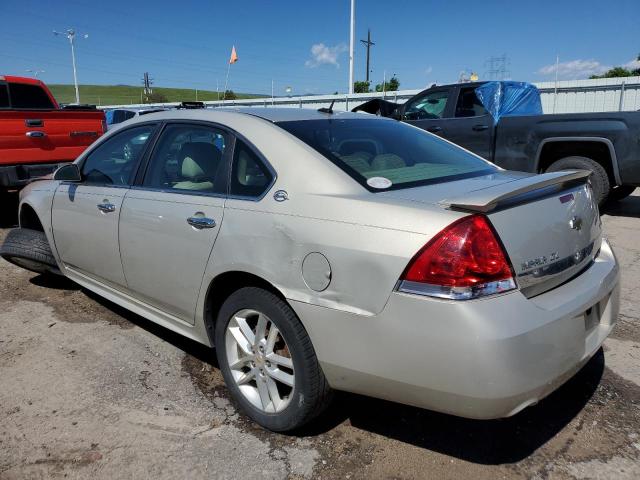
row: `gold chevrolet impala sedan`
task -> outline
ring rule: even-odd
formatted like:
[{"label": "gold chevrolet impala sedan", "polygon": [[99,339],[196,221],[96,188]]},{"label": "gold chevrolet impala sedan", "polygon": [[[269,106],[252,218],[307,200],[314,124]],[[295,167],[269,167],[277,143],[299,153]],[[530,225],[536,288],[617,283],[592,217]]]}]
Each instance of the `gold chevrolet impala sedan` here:
[{"label": "gold chevrolet impala sedan", "polygon": [[466,417],[485,419],[510,416],[537,402],[572,376],[596,353],[616,322],[619,302],[619,268],[609,243],[603,238],[598,209],[588,182],[588,172],[574,170],[536,175],[504,170],[432,134],[400,122],[362,114],[310,109],[257,109],[168,111],[141,116],[110,131],[71,164],[61,167],[52,178],[32,183],[20,193],[20,227],[11,231],[0,249],[2,257],[32,271],[60,274],[115,303],[198,342],[214,347],[225,382],[240,409],[262,426],[278,432],[298,428],[324,411],[333,390],[350,391]]}]

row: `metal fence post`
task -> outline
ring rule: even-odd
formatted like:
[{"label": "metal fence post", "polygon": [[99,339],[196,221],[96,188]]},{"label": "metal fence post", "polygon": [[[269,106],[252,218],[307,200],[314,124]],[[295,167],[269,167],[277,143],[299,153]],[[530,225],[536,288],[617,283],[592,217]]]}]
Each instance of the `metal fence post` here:
[{"label": "metal fence post", "polygon": [[621,86],[620,92],[619,107],[619,111],[622,111],[623,109],[624,104],[625,86],[625,81],[622,81]]},{"label": "metal fence post", "polygon": [[349,111],[349,96],[347,95],[345,95],[345,111]]}]

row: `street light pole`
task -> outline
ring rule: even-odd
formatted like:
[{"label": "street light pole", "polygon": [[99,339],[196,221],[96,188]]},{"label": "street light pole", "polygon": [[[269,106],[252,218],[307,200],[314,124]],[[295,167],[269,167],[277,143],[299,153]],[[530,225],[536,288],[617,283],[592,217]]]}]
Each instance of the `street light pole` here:
[{"label": "street light pole", "polygon": [[[69,40],[71,47],[72,62],[75,91],[76,100],[76,104],[80,104],[79,90],[77,78],[77,74],[75,54],[75,47],[74,43],[76,34],[75,30],[69,29],[65,32],[59,32],[54,30],[53,32],[55,36],[61,35],[65,35]],[[88,38],[88,34],[84,34],[82,38]]]},{"label": "street light pole", "polygon": [[354,93],[354,55],[355,33],[355,0],[351,0],[350,32],[350,48],[349,59],[350,63],[349,68],[349,93],[352,94]]}]

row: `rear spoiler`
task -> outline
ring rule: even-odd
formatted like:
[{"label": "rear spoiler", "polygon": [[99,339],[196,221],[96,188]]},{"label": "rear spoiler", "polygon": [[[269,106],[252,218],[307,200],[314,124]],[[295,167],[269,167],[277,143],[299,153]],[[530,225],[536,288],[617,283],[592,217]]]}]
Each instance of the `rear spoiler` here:
[{"label": "rear spoiler", "polygon": [[446,199],[439,202],[440,205],[446,208],[486,213],[496,209],[500,204],[510,203],[519,197],[531,192],[549,187],[586,182],[592,172],[585,170],[573,170],[569,171],[552,172],[521,178],[498,185],[470,192],[462,196]]}]

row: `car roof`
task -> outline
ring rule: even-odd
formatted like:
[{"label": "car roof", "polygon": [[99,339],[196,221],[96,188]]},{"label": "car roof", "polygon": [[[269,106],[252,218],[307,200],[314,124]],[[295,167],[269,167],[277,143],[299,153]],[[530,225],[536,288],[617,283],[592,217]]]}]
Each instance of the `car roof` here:
[{"label": "car roof", "polygon": [[352,118],[363,118],[362,113],[357,113],[341,111],[335,111],[332,113],[321,112],[316,109],[306,108],[275,108],[245,107],[232,109],[235,112],[255,116],[273,122],[313,120],[319,120],[333,118],[347,119]]},{"label": "car roof", "polygon": [[218,108],[170,110],[151,113],[135,117],[127,122],[139,122],[153,120],[169,121],[174,120],[207,120],[215,122],[224,122],[224,118],[239,117],[250,117],[265,120],[272,123],[288,121],[295,121],[337,119],[374,119],[382,121],[391,120],[381,117],[360,113],[336,111],[332,114],[320,112],[316,109],[294,108],[274,108],[252,107],[237,108],[217,107]]}]

